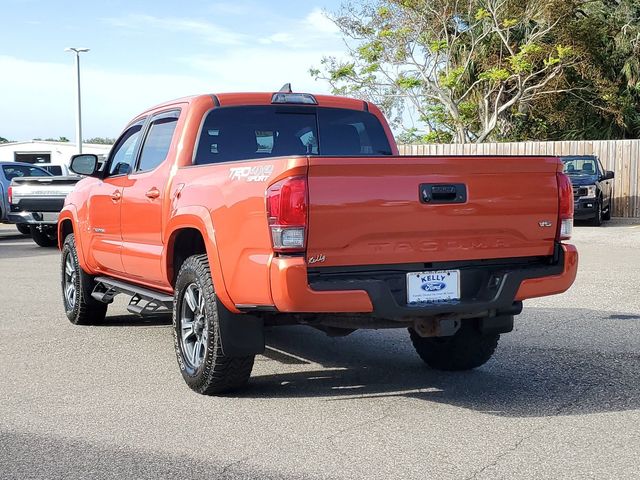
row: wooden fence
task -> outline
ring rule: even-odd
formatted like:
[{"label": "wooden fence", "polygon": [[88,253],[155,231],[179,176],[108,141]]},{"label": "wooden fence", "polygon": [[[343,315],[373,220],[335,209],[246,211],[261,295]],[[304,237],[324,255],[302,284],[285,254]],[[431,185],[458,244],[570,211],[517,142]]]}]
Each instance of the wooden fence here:
[{"label": "wooden fence", "polygon": [[616,141],[575,141],[553,142],[499,143],[471,144],[449,144],[403,145],[399,146],[400,153],[404,155],[507,155],[596,155],[601,159],[605,169],[615,171],[613,215],[619,217],[633,217],[640,218],[640,140],[620,140]]}]

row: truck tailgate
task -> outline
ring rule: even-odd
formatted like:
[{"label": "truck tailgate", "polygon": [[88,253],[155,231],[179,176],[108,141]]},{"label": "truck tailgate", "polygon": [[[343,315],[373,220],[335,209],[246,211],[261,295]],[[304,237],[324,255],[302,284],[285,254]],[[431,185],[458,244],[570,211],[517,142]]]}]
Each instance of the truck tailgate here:
[{"label": "truck tailgate", "polygon": [[418,263],[542,256],[553,255],[558,213],[558,189],[556,176],[560,163],[556,157],[400,157],[310,157],[308,174],[309,208],[308,257],[319,267]]},{"label": "truck tailgate", "polygon": [[30,177],[14,178],[12,181],[13,193],[15,198],[26,197],[64,197],[74,189],[75,185],[80,179],[80,177],[74,176],[44,176],[42,177]]}]

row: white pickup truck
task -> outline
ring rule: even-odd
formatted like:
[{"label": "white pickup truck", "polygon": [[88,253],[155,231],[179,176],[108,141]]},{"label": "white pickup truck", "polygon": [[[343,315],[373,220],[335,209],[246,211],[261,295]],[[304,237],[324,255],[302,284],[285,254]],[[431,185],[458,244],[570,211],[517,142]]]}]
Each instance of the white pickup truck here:
[{"label": "white pickup truck", "polygon": [[29,226],[31,235],[36,244],[43,247],[57,246],[57,224],[59,213],[63,207],[66,196],[71,192],[81,177],[75,176],[45,176],[41,177],[25,177],[13,178],[8,188],[8,199],[9,207],[6,219],[11,223]]}]

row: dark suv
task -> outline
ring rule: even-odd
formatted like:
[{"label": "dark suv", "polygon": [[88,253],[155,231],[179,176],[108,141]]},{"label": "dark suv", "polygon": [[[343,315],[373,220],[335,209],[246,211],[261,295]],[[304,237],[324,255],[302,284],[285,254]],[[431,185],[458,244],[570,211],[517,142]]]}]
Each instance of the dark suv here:
[{"label": "dark suv", "polygon": [[579,156],[561,156],[564,166],[564,172],[570,177],[573,187],[574,204],[575,210],[574,219],[579,220],[590,220],[591,225],[600,226],[604,220],[610,220],[612,204],[612,188],[614,172],[604,170],[598,156],[587,155]]}]

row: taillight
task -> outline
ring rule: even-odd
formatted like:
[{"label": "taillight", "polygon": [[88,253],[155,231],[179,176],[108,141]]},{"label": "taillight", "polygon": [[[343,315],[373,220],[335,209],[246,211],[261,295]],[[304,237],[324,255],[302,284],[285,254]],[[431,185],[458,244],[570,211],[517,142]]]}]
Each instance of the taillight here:
[{"label": "taillight", "polygon": [[8,186],[7,193],[8,199],[8,203],[11,204],[12,202],[12,186]]},{"label": "taillight", "polygon": [[304,251],[306,246],[307,215],[308,203],[307,182],[305,177],[291,177],[280,181],[268,187],[266,194],[266,207],[273,248],[275,252],[295,253]]},{"label": "taillight", "polygon": [[557,173],[557,179],[559,198],[558,223],[557,240],[566,240],[571,238],[573,226],[574,209],[573,188],[569,177],[563,173]]}]

